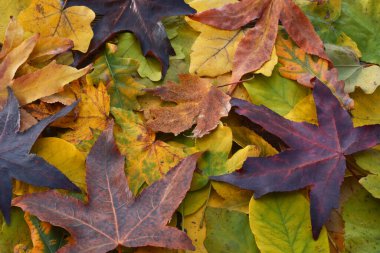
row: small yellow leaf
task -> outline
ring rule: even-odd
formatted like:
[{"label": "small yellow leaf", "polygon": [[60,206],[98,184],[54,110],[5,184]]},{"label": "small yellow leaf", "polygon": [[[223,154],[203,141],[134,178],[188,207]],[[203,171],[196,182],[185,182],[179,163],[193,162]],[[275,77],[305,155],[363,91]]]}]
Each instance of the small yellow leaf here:
[{"label": "small yellow leaf", "polygon": [[184,217],[184,228],[185,230],[186,228],[187,234],[192,241],[196,249],[195,251],[187,251],[185,252],[207,253],[207,251],[203,243],[206,237],[206,225],[205,225],[203,220],[204,218],[204,214],[206,206],[201,207],[197,212],[190,215]]},{"label": "small yellow leaf", "polygon": [[362,57],[362,54],[357,45],[355,41],[353,40],[347,35],[343,32],[342,32],[338,38],[337,44],[342,46],[346,46],[352,49],[355,53],[358,58]]},{"label": "small yellow leaf", "polygon": [[367,94],[372,94],[375,90],[380,84],[380,67],[376,65],[371,65],[373,66],[366,67],[362,69],[359,73],[353,76],[348,80],[346,81],[345,90],[347,92],[353,92],[355,89],[355,87],[359,87]]},{"label": "small yellow leaf", "polygon": [[312,93],[304,98],[299,101],[292,110],[287,113],[284,117],[290,120],[298,122],[306,122],[314,124],[318,124],[316,108]]},{"label": "small yellow leaf", "polygon": [[30,6],[19,14],[18,19],[24,28],[26,30],[33,33],[39,33],[43,36],[57,36],[71,39],[74,43],[74,50],[78,50],[85,53],[93,36],[93,32],[90,25],[95,18],[95,13],[90,9],[84,6],[75,6],[64,9],[65,5],[61,5],[61,1],[57,0],[32,0]]}]

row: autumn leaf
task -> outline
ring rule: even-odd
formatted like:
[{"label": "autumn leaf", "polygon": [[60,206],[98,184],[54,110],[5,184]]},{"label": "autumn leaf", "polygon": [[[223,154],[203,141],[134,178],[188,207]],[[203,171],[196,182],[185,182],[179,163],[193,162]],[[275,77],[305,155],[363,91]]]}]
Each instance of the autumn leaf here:
[{"label": "autumn leaf", "polygon": [[117,108],[112,108],[111,111],[119,128],[115,128],[116,142],[122,154],[129,158],[125,168],[128,175],[130,189],[136,195],[144,183],[150,185],[159,179],[164,175],[189,153],[190,153],[185,147],[175,146],[169,144],[163,141],[156,139],[156,134],[152,131],[146,128],[142,117],[132,111],[129,111]]},{"label": "autumn leaf", "polygon": [[344,89],[344,82],[339,80],[338,75],[338,70],[334,68],[329,68],[329,63],[326,59],[319,58],[315,60],[302,49],[297,47],[290,39],[286,39],[279,35],[276,42],[276,47],[279,61],[282,65],[279,70],[280,74],[285,77],[294,80],[307,87],[313,87],[313,81],[316,77],[318,79],[328,86],[339,99],[346,108],[353,108],[354,104],[353,100],[347,94]]},{"label": "autumn leaf", "polygon": [[342,107],[327,87],[317,80],[315,84],[313,94],[317,109],[319,126],[303,123],[292,122],[281,117],[267,108],[253,105],[245,101],[234,99],[232,104],[238,107],[237,113],[247,117],[252,121],[260,125],[270,132],[280,137],[290,148],[274,156],[266,158],[249,158],[245,163],[242,170],[231,174],[212,178],[214,180],[227,182],[237,186],[255,191],[255,197],[258,198],[270,192],[285,191],[290,191],[310,186],[311,212],[312,229],[314,238],[317,238],[323,225],[329,217],[332,208],[337,208],[339,203],[339,187],[343,180],[346,165],[345,156],[371,147],[380,142],[379,129],[378,125],[354,128],[349,114]]},{"label": "autumn leaf", "polygon": [[53,191],[16,198],[13,203],[43,220],[64,228],[69,231],[74,240],[62,248],[57,252],[80,252],[87,251],[90,244],[92,251],[102,253],[113,249],[120,245],[128,247],[136,247],[149,245],[153,246],[186,249],[193,249],[192,243],[185,233],[175,228],[166,226],[173,213],[189,188],[192,176],[199,153],[185,159],[169,172],[164,178],[150,186],[136,198],[134,198],[125,178],[124,169],[124,158],[119,152],[116,146],[111,124],[98,139],[87,158],[87,182],[89,198],[89,202],[85,204],[75,198],[62,195]]},{"label": "autumn leaf", "polygon": [[56,36],[71,39],[74,43],[74,50],[78,50],[84,53],[86,52],[93,36],[93,33],[90,25],[95,17],[95,13],[90,9],[84,6],[74,6],[65,9],[65,4],[62,5],[59,0],[32,0],[31,4],[19,14],[18,19],[25,30],[34,33],[39,33],[42,37],[51,36]]},{"label": "autumn leaf", "polygon": [[12,179],[16,179],[26,183],[38,186],[43,186],[53,188],[60,188],[70,190],[79,190],[77,186],[70,182],[69,179],[53,166],[41,158],[35,155],[29,153],[36,139],[48,124],[70,112],[76,105],[75,103],[65,108],[56,114],[49,117],[41,121],[26,131],[21,133],[19,132],[20,122],[19,104],[11,89],[7,88],[9,94],[7,103],[0,113],[0,138],[1,142],[0,149],[0,167],[2,168],[0,189],[1,193],[0,204],[0,209],[7,223],[10,223],[10,210],[12,194]]},{"label": "autumn leaf", "polygon": [[185,15],[194,13],[193,9],[186,5],[183,1],[167,0],[130,0],[126,1],[122,0],[95,0],[91,1],[75,0],[69,0],[67,6],[86,6],[93,10],[97,14],[101,17],[94,25],[94,37],[90,45],[88,53],[81,56],[78,62],[81,65],[93,57],[97,50],[109,39],[119,32],[124,31],[129,31],[133,32],[140,42],[143,54],[145,55],[149,54],[154,55],[161,63],[164,76],[169,66],[169,55],[173,55],[174,51],[170,44],[161,20],[164,17],[179,15]]},{"label": "autumn leaf", "polygon": [[193,131],[194,137],[201,137],[208,133],[216,127],[221,117],[227,116],[230,109],[229,99],[231,98],[217,88],[212,86],[207,80],[191,75],[179,75],[180,83],[179,85],[169,81],[166,85],[150,90],[154,95],[160,96],[163,100],[178,103],[173,107],[163,107],[151,109],[145,112],[147,120],[147,126],[154,131],[159,131],[169,133],[173,133],[176,135],[190,128],[195,124],[197,125]]},{"label": "autumn leaf", "polygon": [[244,37],[239,43],[233,59],[232,82],[239,81],[244,74],[257,70],[266,62],[270,60],[277,34],[279,19],[284,27],[297,44],[307,52],[311,54],[317,55],[325,59],[329,59],[325,53],[322,42],[314,30],[313,26],[298,6],[290,0],[272,1],[274,0],[245,0],[236,3],[228,4],[222,7],[205,11],[191,16],[192,19],[215,27],[220,29],[231,30],[235,30],[246,25],[255,20],[257,21],[254,27],[247,30]]},{"label": "autumn leaf", "polygon": [[12,16],[16,17],[19,13],[19,12],[25,8],[30,4],[31,0],[13,0],[15,1],[2,0],[1,2],[0,0],[0,4],[2,7],[0,10],[0,43],[4,43],[4,36],[7,26],[10,17]]}]

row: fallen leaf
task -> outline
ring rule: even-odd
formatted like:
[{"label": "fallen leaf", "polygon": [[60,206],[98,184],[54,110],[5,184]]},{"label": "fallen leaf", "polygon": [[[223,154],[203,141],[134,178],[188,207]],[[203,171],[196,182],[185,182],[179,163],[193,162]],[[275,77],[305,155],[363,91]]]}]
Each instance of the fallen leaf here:
[{"label": "fallen leaf", "polygon": [[134,194],[138,193],[144,183],[150,185],[161,178],[182,159],[186,156],[187,152],[184,147],[176,147],[157,139],[155,133],[145,127],[142,117],[132,111],[129,111],[117,108],[112,108],[111,112],[114,117],[117,124],[120,128],[115,129],[116,142],[122,154],[129,158],[125,168],[128,177],[129,187]]},{"label": "fallen leaf", "polygon": [[160,20],[164,17],[180,15],[194,14],[194,10],[187,5],[183,1],[163,0],[106,0],[94,0],[90,1],[78,0],[71,0],[66,4],[69,6],[86,6],[93,10],[96,14],[100,15],[100,19],[94,24],[94,37],[91,43],[87,54],[81,56],[77,64],[82,64],[92,58],[95,54],[105,42],[119,32],[124,31],[132,31],[140,42],[143,55],[152,54],[161,62],[163,75],[165,75],[169,65],[169,56],[175,53],[171,46],[162,23]]},{"label": "fallen leaf", "polygon": [[339,202],[339,189],[344,177],[345,169],[345,156],[371,147],[380,142],[379,125],[354,128],[350,115],[342,107],[327,87],[317,80],[315,84],[313,93],[318,115],[318,126],[307,123],[300,123],[287,120],[266,108],[261,106],[255,106],[243,100],[233,99],[233,105],[238,107],[236,112],[247,117],[255,123],[260,125],[270,132],[281,138],[290,148],[277,155],[266,158],[247,158],[242,170],[231,174],[217,177],[210,177],[214,180],[227,182],[245,189],[254,190],[256,199],[268,193],[278,191],[290,191],[310,186],[311,210],[311,218],[314,238],[318,238],[322,227],[329,217],[332,208],[338,208]]},{"label": "fallen leaf", "polygon": [[326,59],[319,58],[315,60],[303,50],[295,45],[290,39],[286,39],[281,36],[277,36],[276,47],[279,61],[283,66],[279,68],[280,74],[285,77],[294,80],[307,87],[313,87],[313,81],[316,77],[318,79],[328,86],[339,99],[346,108],[353,108],[353,101],[344,90],[344,81],[339,81],[338,74],[338,70],[334,68],[329,68],[329,63]]},{"label": "fallen leaf", "polygon": [[7,0],[2,0],[1,2],[0,0],[0,4],[2,7],[0,10],[0,43],[3,43],[4,41],[5,36],[4,36],[7,26],[9,19],[11,16],[16,17],[19,13],[20,11],[24,9],[30,4],[31,0],[15,0],[11,1]]},{"label": "fallen leaf", "polygon": [[93,33],[90,24],[95,18],[95,13],[90,9],[84,6],[74,6],[65,9],[66,1],[62,5],[60,0],[32,0],[31,4],[19,14],[18,19],[25,30],[34,33],[38,33],[45,37],[50,36],[56,36],[71,39],[74,43],[74,50],[78,50],[84,53],[86,52],[93,36]]},{"label": "fallen leaf", "polygon": [[112,107],[127,109],[140,109],[140,106],[137,100],[137,96],[143,95],[145,86],[134,80],[131,74],[137,70],[138,66],[138,61],[134,60],[135,59],[125,57],[121,47],[108,43],[103,55],[96,60],[94,66],[94,71],[89,74],[89,76],[94,83],[98,83],[101,81],[108,84],[111,101],[110,102]]},{"label": "fallen leaf", "polygon": [[227,116],[230,109],[230,97],[225,94],[216,87],[212,86],[207,80],[194,76],[188,74],[179,76],[180,80],[180,85],[169,81],[166,85],[150,90],[154,95],[160,96],[163,100],[178,103],[173,107],[163,107],[152,109],[145,111],[146,118],[148,119],[146,123],[147,127],[155,131],[178,134],[190,128],[195,124],[197,125],[193,131],[194,137],[201,137],[208,133],[215,128],[216,128],[221,117]]},{"label": "fallen leaf", "polygon": [[262,253],[303,252],[330,252],[326,229],[324,227],[318,240],[314,240],[311,234],[311,230],[309,208],[309,203],[301,193],[287,193],[279,194],[277,193],[266,196],[259,200],[252,198],[249,207],[249,222],[257,243],[258,247]]},{"label": "fallen leaf", "polygon": [[207,207],[205,214],[206,228],[206,237],[204,244],[208,252],[219,253],[228,253],[232,251],[237,252],[256,253],[260,252],[256,245],[255,239],[249,227],[248,216],[247,214],[242,213],[225,209],[217,208]]},{"label": "fallen leaf", "polygon": [[257,70],[266,62],[270,60],[277,34],[279,19],[289,34],[300,47],[307,52],[318,56],[325,59],[329,59],[325,53],[322,42],[314,30],[313,26],[298,6],[290,0],[272,1],[274,0],[246,0],[235,3],[228,4],[222,7],[204,11],[191,16],[190,17],[195,20],[215,27],[220,29],[231,30],[236,30],[246,25],[255,20],[257,21],[254,27],[247,30],[244,37],[239,43],[233,59],[232,82],[239,81],[243,75]]},{"label": "fallen leaf", "polygon": [[156,182],[141,193],[138,197],[134,198],[125,178],[124,169],[124,158],[117,149],[113,136],[112,125],[110,125],[98,139],[87,158],[87,181],[89,201],[86,205],[73,197],[65,196],[53,191],[33,194],[26,197],[20,197],[14,200],[14,205],[18,206],[44,220],[54,225],[63,227],[70,233],[74,240],[64,246],[57,252],[78,252],[87,251],[90,244],[92,252],[102,253],[113,249],[120,245],[128,247],[150,246],[189,249],[194,249],[190,239],[181,231],[166,225],[175,210],[185,195],[190,186],[191,179],[199,153],[185,159],[174,168],[161,180]]},{"label": "fallen leaf", "polygon": [[67,232],[60,228],[56,228],[46,222],[41,222],[37,217],[33,216],[26,212],[24,216],[30,230],[31,237],[33,245],[33,248],[28,251],[28,253],[52,252],[55,252],[65,244],[67,243]]},{"label": "fallen leaf", "polygon": [[0,232],[0,252],[13,252],[15,246],[21,244],[25,247],[30,247],[32,243],[30,237],[30,233],[27,225],[24,219],[24,213],[21,209],[16,207],[12,207],[10,212],[12,223],[7,225],[0,217],[0,225],[1,223]]},{"label": "fallen leaf", "polygon": [[8,99],[6,105],[0,113],[0,154],[1,180],[0,189],[1,193],[0,204],[0,209],[7,223],[10,223],[10,210],[12,194],[12,179],[16,179],[26,183],[38,186],[43,186],[53,188],[60,188],[70,190],[79,190],[69,179],[53,166],[41,158],[35,155],[29,153],[35,141],[47,125],[70,112],[76,105],[76,103],[66,107],[58,113],[47,118],[22,133],[18,132],[20,127],[20,121],[19,104],[11,89],[8,87]]},{"label": "fallen leaf", "polygon": [[380,210],[379,200],[374,198],[362,188],[359,188],[359,190],[355,192],[343,206],[343,218],[345,222],[345,240],[346,250],[357,253],[376,252],[380,250],[380,244],[378,240],[380,233],[377,226],[379,224]]}]

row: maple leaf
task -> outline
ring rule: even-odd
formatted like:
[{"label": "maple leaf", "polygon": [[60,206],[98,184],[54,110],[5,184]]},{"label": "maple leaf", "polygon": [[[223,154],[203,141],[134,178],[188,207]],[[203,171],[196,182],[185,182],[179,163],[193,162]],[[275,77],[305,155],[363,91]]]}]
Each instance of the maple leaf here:
[{"label": "maple leaf", "polygon": [[188,74],[179,75],[180,83],[179,85],[173,82],[168,82],[167,84],[157,88],[148,90],[155,95],[160,96],[163,100],[178,103],[173,107],[168,107],[152,108],[145,112],[147,119],[146,126],[154,131],[160,131],[168,133],[173,133],[176,135],[190,128],[193,124],[197,124],[193,131],[194,137],[201,137],[208,133],[216,127],[221,117],[227,116],[231,106],[229,102],[231,98],[217,88],[212,86],[207,80]]},{"label": "maple leaf", "polygon": [[57,252],[85,252],[89,251],[103,253],[111,250],[120,245],[128,247],[136,247],[148,245],[160,247],[165,247],[185,249],[194,249],[190,240],[185,233],[175,228],[166,226],[172,215],[184,197],[190,186],[193,172],[196,167],[196,162],[200,154],[195,154],[184,159],[175,167],[167,173],[165,177],[144,190],[137,198],[133,197],[126,180],[124,172],[124,158],[118,150],[113,137],[113,124],[109,126],[98,139],[87,157],[87,181],[89,200],[87,205],[75,198],[62,195],[54,191],[33,194],[16,198],[13,203],[25,210],[54,225],[64,227],[75,239]]},{"label": "maple leaf", "polygon": [[329,217],[331,209],[339,207],[339,194],[340,186],[344,178],[345,166],[345,156],[371,147],[380,142],[380,125],[373,125],[354,128],[349,113],[343,109],[338,101],[327,87],[318,80],[315,83],[313,94],[317,109],[319,126],[306,123],[301,123],[290,121],[284,118],[265,107],[254,105],[246,101],[234,99],[232,104],[237,107],[237,113],[246,117],[282,139],[290,148],[275,156],[260,158],[248,158],[244,164],[242,170],[231,174],[211,178],[218,181],[223,181],[247,189],[254,190],[254,196],[258,198],[271,192],[291,191],[310,186],[311,218],[314,239],[317,238],[323,225]]},{"label": "maple leaf", "polygon": [[232,82],[239,81],[244,74],[255,71],[271,58],[271,54],[275,43],[278,29],[278,22],[280,20],[292,39],[303,49],[308,53],[313,54],[328,60],[328,56],[324,53],[323,43],[318,36],[309,20],[303,13],[301,9],[291,0],[243,0],[236,3],[228,4],[222,7],[209,10],[190,16],[194,20],[213,26],[220,29],[231,30],[235,30],[245,26],[256,19],[257,21],[254,27],[247,30],[244,37],[239,43],[233,59],[233,67]]},{"label": "maple leaf", "polygon": [[1,195],[0,200],[0,209],[8,224],[10,221],[10,210],[12,194],[12,178],[38,186],[43,186],[53,188],[60,188],[70,190],[80,190],[67,177],[54,167],[38,156],[29,153],[35,141],[46,126],[55,120],[69,113],[76,105],[76,103],[66,107],[56,114],[49,117],[41,121],[24,132],[19,133],[20,123],[20,119],[19,104],[11,89],[8,87],[8,99],[4,108],[0,113],[0,191]]},{"label": "maple leaf", "polygon": [[119,32],[124,31],[130,31],[134,33],[140,42],[142,50],[144,55],[151,54],[155,56],[162,64],[162,71],[164,75],[169,65],[169,55],[174,55],[174,50],[171,46],[163,25],[160,20],[164,17],[179,15],[193,14],[195,11],[181,0],[94,0],[90,1],[78,0],[69,0],[67,6],[83,5],[88,7],[95,11],[100,17],[99,21],[95,23],[93,29],[95,34],[93,39],[90,44],[87,54],[81,56],[77,63],[81,65],[89,58],[93,56],[100,47],[109,39]]}]

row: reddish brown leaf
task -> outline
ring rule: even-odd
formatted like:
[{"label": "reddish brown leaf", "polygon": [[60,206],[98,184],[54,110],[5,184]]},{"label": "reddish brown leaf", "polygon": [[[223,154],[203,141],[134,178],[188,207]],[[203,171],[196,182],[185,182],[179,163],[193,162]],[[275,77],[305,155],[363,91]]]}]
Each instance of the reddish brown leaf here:
[{"label": "reddish brown leaf", "polygon": [[152,246],[185,249],[194,249],[191,241],[184,232],[166,225],[189,189],[193,174],[199,154],[193,155],[185,159],[167,173],[165,177],[144,190],[139,197],[134,198],[129,188],[124,172],[124,158],[120,153],[115,143],[112,130],[113,126],[109,126],[98,139],[87,158],[87,181],[89,200],[86,205],[75,198],[63,195],[54,191],[44,192],[16,198],[13,204],[37,216],[42,220],[47,221],[54,225],[65,228],[72,236],[73,240],[57,252],[95,252],[103,253],[113,249],[120,245],[128,247]]},{"label": "reddish brown leaf", "polygon": [[284,118],[265,107],[254,105],[244,100],[234,99],[232,104],[237,107],[237,113],[246,117],[282,139],[290,148],[272,157],[256,158],[247,158],[242,170],[231,174],[211,178],[215,180],[227,182],[245,189],[254,190],[256,199],[271,192],[291,191],[310,186],[311,218],[314,238],[318,237],[322,227],[329,217],[332,208],[339,208],[339,190],[345,174],[346,162],[345,156],[371,147],[380,142],[380,125],[376,125],[354,128],[349,113],[343,109],[339,102],[327,87],[317,80],[315,85],[313,94],[317,109],[319,126],[306,123],[301,123],[290,121]]},{"label": "reddish brown leaf", "polygon": [[265,62],[269,60],[271,55],[277,33],[279,19],[282,23],[289,34],[299,46],[307,52],[328,60],[328,58],[324,51],[323,44],[307,17],[303,13],[299,7],[290,0],[243,0],[233,4],[228,4],[220,8],[208,10],[191,16],[192,20],[193,19],[220,29],[226,29],[231,30],[243,27],[258,18],[258,20],[255,26],[247,31],[245,36],[239,44],[234,57],[233,64],[233,76],[232,81],[236,83],[244,74],[252,72],[260,68]]},{"label": "reddish brown leaf", "polygon": [[200,78],[196,76],[186,74],[186,75],[179,75],[180,85],[169,81],[166,85],[150,90],[155,95],[160,96],[163,100],[178,103],[175,106],[155,108],[145,112],[145,114],[148,119],[147,126],[154,131],[178,134],[190,128],[195,124],[197,125],[193,131],[194,137],[201,137],[208,133],[215,128],[216,128],[221,117],[227,116],[231,106],[229,102],[230,97],[217,88],[213,86],[205,79]]}]

